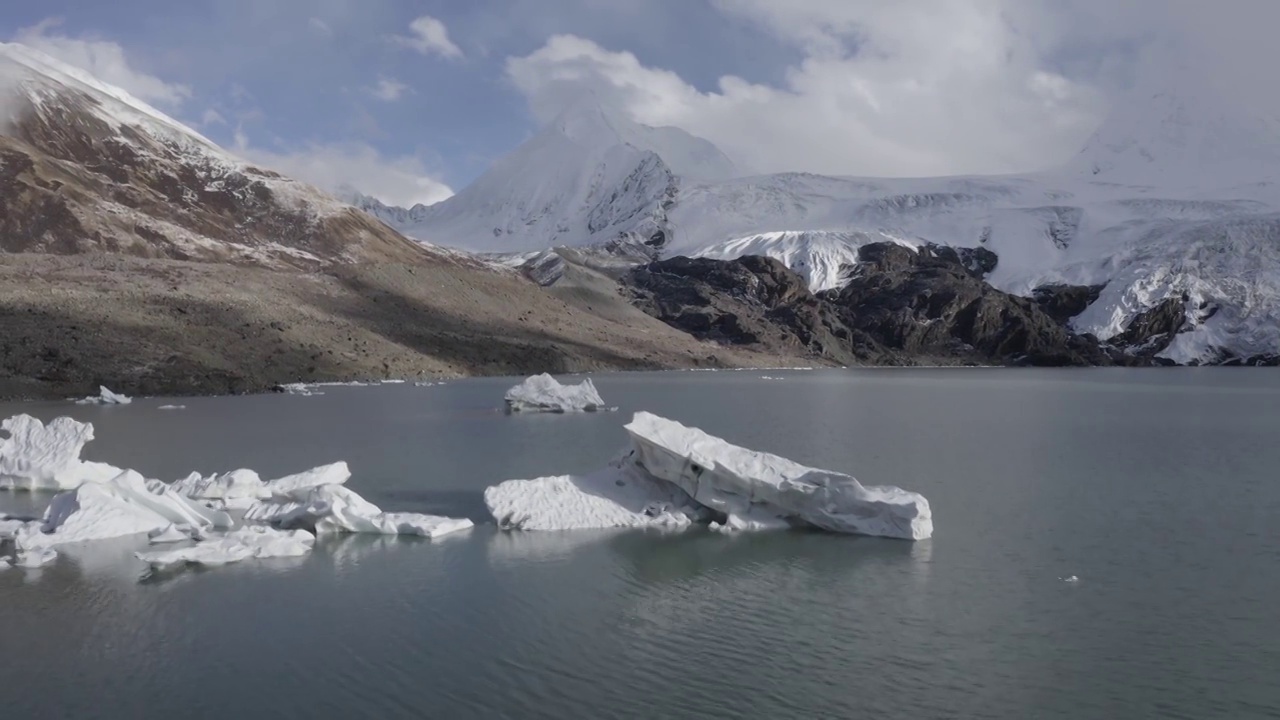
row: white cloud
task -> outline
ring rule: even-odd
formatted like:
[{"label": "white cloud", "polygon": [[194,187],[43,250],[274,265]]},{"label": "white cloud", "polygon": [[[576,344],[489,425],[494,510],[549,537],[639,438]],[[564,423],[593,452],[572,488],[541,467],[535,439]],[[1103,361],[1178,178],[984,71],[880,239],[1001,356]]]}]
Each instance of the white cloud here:
[{"label": "white cloud", "polygon": [[454,193],[450,187],[430,174],[421,160],[413,156],[387,158],[369,145],[357,142],[349,143],[313,144],[299,151],[282,153],[251,147],[248,137],[238,129],[235,134],[236,152],[249,161],[336,193],[354,189],[388,204],[409,207],[419,203],[430,204],[446,199]]},{"label": "white cloud", "polygon": [[34,26],[19,30],[13,41],[26,45],[89,73],[101,81],[120,87],[142,100],[172,107],[176,107],[192,95],[190,88],[183,84],[166,82],[157,77],[134,69],[126,60],[123,48],[116,42],[86,38],[73,38],[48,32],[62,22],[58,19],[47,19]]},{"label": "white cloud", "polygon": [[392,78],[382,77],[373,87],[368,88],[368,92],[376,98],[386,102],[391,102],[397,100],[409,89],[407,85]]},{"label": "white cloud", "polygon": [[677,126],[713,141],[740,163],[761,172],[796,170],[834,174],[897,176],[1001,173],[1038,169],[1062,162],[1078,151],[1101,117],[1100,97],[1094,90],[1047,69],[1033,44],[1034,33],[1022,21],[1014,0],[932,3],[882,2],[878,0],[801,0],[784,4],[759,0],[717,0],[720,10],[759,24],[802,51],[803,59],[786,71],[782,86],[761,85],[731,76],[721,77],[716,90],[702,93],[674,72],[645,66],[631,53],[610,51],[587,39],[558,35],[528,56],[508,59],[507,72],[541,121],[551,118],[569,100],[587,90],[643,124]]},{"label": "white cloud", "polygon": [[407,37],[403,36],[395,36],[396,41],[425,55],[434,53],[446,58],[453,59],[461,58],[463,54],[460,48],[450,40],[446,26],[439,20],[431,16],[423,15],[412,21],[409,27],[411,35]]},{"label": "white cloud", "polygon": [[207,109],[202,115],[200,124],[206,127],[214,125],[226,125],[227,121],[220,113],[213,109]]}]

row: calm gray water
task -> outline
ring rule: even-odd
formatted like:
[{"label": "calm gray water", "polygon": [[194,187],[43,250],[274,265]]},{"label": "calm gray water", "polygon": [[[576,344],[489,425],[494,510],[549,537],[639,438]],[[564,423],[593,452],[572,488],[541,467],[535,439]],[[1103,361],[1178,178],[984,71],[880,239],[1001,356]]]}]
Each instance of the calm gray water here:
[{"label": "calm gray water", "polygon": [[[353,468],[352,487],[383,507],[486,519],[481,490],[503,479],[592,470],[626,444],[622,426],[634,410],[647,409],[751,447],[925,493],[934,507],[935,537],[919,543],[794,532],[727,537],[706,532],[502,533],[490,525],[434,542],[356,538],[324,543],[307,559],[252,562],[145,582],[131,540],[70,552],[43,571],[0,570],[0,707],[5,718],[440,717],[650,718],[673,717],[1259,718],[1280,716],[1280,447],[1280,373],[1258,370],[1065,371],[969,369],[599,375],[594,380],[616,415],[506,417],[496,411],[509,380],[476,380],[435,387],[330,388],[324,396],[185,399],[186,411],[158,412],[159,399],[103,408],[56,404],[2,405],[0,412],[92,420],[98,436],[85,455],[163,478],[249,466],[269,477],[344,458]],[[1,508],[31,509],[29,497],[0,494]]]}]

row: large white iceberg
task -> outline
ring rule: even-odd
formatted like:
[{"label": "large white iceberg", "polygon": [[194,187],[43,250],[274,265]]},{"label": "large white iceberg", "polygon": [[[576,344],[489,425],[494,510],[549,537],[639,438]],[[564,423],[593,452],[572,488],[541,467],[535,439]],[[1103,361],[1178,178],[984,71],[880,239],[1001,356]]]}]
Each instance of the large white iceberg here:
[{"label": "large white iceberg", "polygon": [[584,379],[582,383],[575,385],[563,385],[550,375],[546,373],[530,377],[508,391],[504,398],[509,412],[551,412],[555,413],[609,410],[590,379]]},{"label": "large white iceberg", "polygon": [[182,525],[200,528],[231,528],[232,520],[226,513],[208,508],[176,493],[166,484],[157,480],[147,480],[132,470],[121,473],[111,480],[85,482],[75,489],[58,494],[51,501],[41,521],[30,523],[17,531],[15,541],[20,550],[51,547],[63,544],[100,540],[159,531],[171,525]]},{"label": "large white iceberg", "polygon": [[391,535],[414,535],[434,538],[473,527],[472,520],[412,513],[388,513],[341,484],[325,484],[314,486],[302,486],[250,507],[245,514],[245,521],[267,523],[283,528],[302,528],[314,531],[317,535],[342,533],[361,533]]},{"label": "large white iceberg", "polygon": [[223,565],[252,558],[257,559],[304,556],[311,551],[315,541],[315,536],[303,530],[284,531],[262,526],[247,526],[205,539],[193,545],[165,550],[137,552],[135,556],[157,570],[165,570],[189,564],[202,565]]},{"label": "large white iceberg", "polygon": [[104,386],[100,386],[98,396],[90,396],[76,401],[77,404],[88,405],[86,404],[120,405],[130,404],[132,400],[130,397],[114,392]]},{"label": "large white iceberg", "polygon": [[682,527],[691,523],[697,513],[696,506],[686,493],[670,484],[653,478],[624,458],[615,461],[603,470],[583,476],[562,476],[509,480],[486,489],[484,496],[486,505],[500,527],[518,530],[564,530],[633,527]]},{"label": "large white iceberg", "polygon": [[849,475],[800,465],[780,456],[744,449],[701,431],[646,412],[637,413],[626,427],[639,464],[654,476],[677,485],[691,495],[695,501],[728,518],[731,527],[735,522],[749,527],[754,523],[776,518],[838,532],[917,540],[931,538],[933,527],[930,505],[922,495],[892,486],[865,486]]},{"label": "large white iceberg", "polygon": [[59,417],[47,424],[32,416],[23,414],[5,419],[0,425],[0,429],[9,433],[9,437],[0,440],[0,489],[37,490],[60,490],[74,488],[86,481],[111,479],[120,473],[121,469],[102,463],[83,461],[79,457],[83,446],[94,437],[92,424],[79,422],[69,417]]},{"label": "large white iceberg", "polygon": [[755,530],[805,526],[836,532],[918,540],[932,537],[931,507],[923,496],[894,487],[864,486],[849,475],[807,467],[781,457],[741,448],[706,433],[642,411],[626,427],[631,439],[631,452],[602,472],[582,477],[568,476],[508,481],[485,490],[486,504],[500,526],[512,529],[539,530],[681,525],[706,520],[719,530]]}]

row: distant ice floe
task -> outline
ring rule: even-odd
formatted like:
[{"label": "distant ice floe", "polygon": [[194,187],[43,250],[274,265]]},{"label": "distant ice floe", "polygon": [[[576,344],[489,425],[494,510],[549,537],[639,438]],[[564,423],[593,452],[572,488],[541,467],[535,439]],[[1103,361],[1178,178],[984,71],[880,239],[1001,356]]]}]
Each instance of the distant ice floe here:
[{"label": "distant ice floe", "polygon": [[247,468],[208,476],[196,473],[173,483],[144,478],[140,473],[78,459],[84,444],[93,438],[93,425],[61,417],[46,425],[34,417],[19,415],[5,420],[2,426],[11,436],[0,440],[0,488],[57,491],[40,519],[0,517],[0,543],[12,542],[15,552],[9,564],[33,568],[54,561],[57,546],[131,536],[146,536],[151,544],[174,546],[170,549],[139,552],[136,556],[157,571],[189,564],[218,565],[253,558],[298,556],[309,552],[318,533],[367,533],[437,537],[472,527],[472,521],[413,513],[385,512],[345,486],[351,474],[345,461],[266,481]]},{"label": "distant ice floe", "polygon": [[156,408],[159,410],[163,410],[167,411],[172,410],[181,410],[186,408],[186,405],[163,405]]},{"label": "distant ice floe", "polygon": [[114,405],[123,405],[132,403],[132,398],[112,391],[104,386],[100,386],[98,395],[76,400],[76,404],[88,405],[89,404]]},{"label": "distant ice floe", "polygon": [[632,444],[624,456],[596,474],[506,481],[485,491],[485,503],[500,526],[510,529],[553,530],[622,527],[679,526],[702,522],[722,531],[811,527],[837,532],[916,540],[932,537],[932,512],[925,497],[893,486],[865,486],[849,475],[807,467],[781,457],[739,447],[701,431],[642,411],[626,427]]},{"label": "distant ice floe", "polygon": [[547,373],[530,377],[508,391],[505,396],[506,407],[509,412],[548,412],[555,413],[605,411],[617,409],[607,407],[589,377],[576,385],[561,384]]}]

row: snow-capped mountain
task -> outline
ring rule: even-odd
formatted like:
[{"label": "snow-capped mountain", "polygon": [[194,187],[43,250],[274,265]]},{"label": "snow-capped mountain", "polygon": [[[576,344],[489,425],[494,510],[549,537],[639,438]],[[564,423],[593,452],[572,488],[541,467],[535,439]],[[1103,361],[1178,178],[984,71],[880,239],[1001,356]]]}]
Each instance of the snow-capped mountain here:
[{"label": "snow-capped mountain", "polygon": [[514,252],[539,250],[562,244],[581,245],[628,236],[662,244],[668,230],[668,214],[683,178],[717,180],[736,174],[732,164],[713,144],[674,128],[650,128],[611,114],[589,99],[569,108],[509,156],[502,159],[462,192],[440,203],[404,210],[365,200],[358,205],[414,238],[480,252]]},{"label": "snow-capped mountain", "polygon": [[213,142],[120,89],[101,82],[82,71],[19,44],[0,44],[0,251],[69,254],[102,250],[140,256],[307,268],[368,259],[407,259],[421,256],[424,250],[380,223],[312,187],[250,165],[223,151]]},{"label": "snow-capped mountain", "polygon": [[1170,297],[1186,297],[1186,326],[1164,356],[1185,363],[1280,353],[1280,136],[1273,121],[1228,113],[1203,92],[1140,91],[1118,105],[1075,160],[1058,171],[1019,176],[888,179],[829,177],[799,173],[733,178],[729,164],[678,130],[679,144],[644,143],[634,124],[576,106],[450,201],[423,210],[404,230],[412,236],[489,251],[532,251],[556,245],[590,245],[630,233],[662,232],[661,254],[727,259],[749,254],[773,256],[805,276],[816,291],[839,285],[841,265],[854,261],[861,245],[887,240],[913,247],[925,242],[962,247],[986,247],[999,255],[999,264],[988,280],[999,289],[1027,296],[1043,284],[1107,285],[1098,300],[1073,321],[1075,329],[1105,339],[1119,334],[1134,316]]}]

